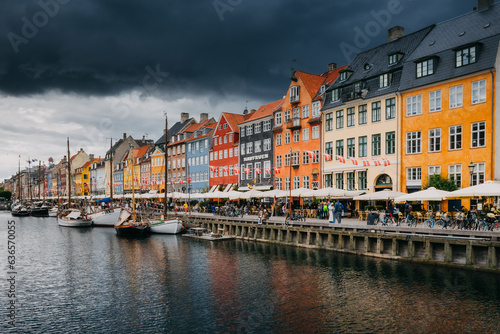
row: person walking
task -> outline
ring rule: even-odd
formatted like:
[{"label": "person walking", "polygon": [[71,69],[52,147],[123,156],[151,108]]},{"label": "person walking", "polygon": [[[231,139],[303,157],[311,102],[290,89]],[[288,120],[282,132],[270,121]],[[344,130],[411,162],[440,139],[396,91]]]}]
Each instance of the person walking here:
[{"label": "person walking", "polygon": [[393,202],[394,201],[390,200],[387,207],[387,215],[388,213],[393,223],[396,224],[396,222],[395,222],[393,214],[394,214],[394,207]]},{"label": "person walking", "polygon": [[335,218],[334,214],[335,206],[333,202],[330,202],[329,205],[329,223],[334,224],[335,222]]},{"label": "person walking", "polygon": [[339,224],[341,224],[341,222],[342,212],[344,211],[344,207],[343,207],[342,203],[340,203],[339,199],[337,199],[334,207],[334,211],[335,217]]}]

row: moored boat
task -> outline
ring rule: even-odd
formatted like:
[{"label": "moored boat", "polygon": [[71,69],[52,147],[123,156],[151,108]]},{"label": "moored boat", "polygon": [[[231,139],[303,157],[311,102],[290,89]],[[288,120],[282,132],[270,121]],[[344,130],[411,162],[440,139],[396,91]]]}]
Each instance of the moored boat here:
[{"label": "moored boat", "polygon": [[150,221],[150,227],[151,233],[168,234],[176,234],[180,233],[185,229],[181,220],[177,218],[170,218],[172,219],[158,220],[154,220]]},{"label": "moored boat", "polygon": [[29,216],[30,213],[29,210],[25,207],[21,205],[17,205],[13,207],[11,212],[12,216],[18,217]]},{"label": "moored boat", "polygon": [[120,214],[120,208],[107,208],[96,212],[88,213],[87,215],[93,222],[94,226],[113,227],[118,220],[119,220]]},{"label": "moored boat", "polygon": [[30,214],[30,215],[36,217],[48,217],[49,215],[49,211],[48,207],[43,207],[33,206],[29,208]]},{"label": "moored boat", "polygon": [[120,214],[119,220],[114,226],[118,236],[135,237],[144,237],[149,235],[150,229],[149,224],[145,222],[133,219],[133,213],[126,209],[122,208]]},{"label": "moored boat", "polygon": [[88,227],[92,225],[92,221],[80,210],[76,209],[69,209],[62,213],[58,217],[58,223],[60,226],[71,227]]},{"label": "moored boat", "polygon": [[48,216],[51,217],[58,217],[59,213],[59,211],[57,207],[55,207],[51,208],[48,212]]}]

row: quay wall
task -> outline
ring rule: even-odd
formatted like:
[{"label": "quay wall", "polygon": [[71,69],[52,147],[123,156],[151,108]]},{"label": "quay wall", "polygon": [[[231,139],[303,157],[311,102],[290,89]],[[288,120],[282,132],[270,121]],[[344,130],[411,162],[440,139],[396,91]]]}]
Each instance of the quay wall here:
[{"label": "quay wall", "polygon": [[452,231],[416,232],[415,228],[384,228],[379,226],[351,227],[344,227],[326,228],[322,226],[308,226],[303,225],[285,227],[281,224],[267,224],[259,225],[252,221],[210,218],[197,218],[192,221],[214,233],[233,236],[242,240],[263,242],[334,251],[380,258],[418,262],[500,272],[500,240],[490,232]]}]

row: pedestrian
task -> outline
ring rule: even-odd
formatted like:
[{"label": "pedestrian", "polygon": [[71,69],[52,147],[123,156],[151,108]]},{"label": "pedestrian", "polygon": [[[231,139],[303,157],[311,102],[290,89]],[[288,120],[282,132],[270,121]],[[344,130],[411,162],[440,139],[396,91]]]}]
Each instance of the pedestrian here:
[{"label": "pedestrian", "polygon": [[343,206],[340,202],[339,199],[337,199],[334,207],[334,211],[335,217],[339,224],[341,224],[341,222],[342,212],[344,211],[344,207]]},{"label": "pedestrian", "polygon": [[335,223],[335,218],[334,214],[335,206],[333,202],[332,201],[329,205],[329,223]]},{"label": "pedestrian", "polygon": [[390,200],[387,207],[387,215],[388,213],[393,223],[396,224],[396,221],[395,223],[393,215],[394,211],[394,207],[393,202],[394,201]]},{"label": "pedestrian", "polygon": [[327,218],[328,212],[328,203],[324,203],[323,206],[323,214],[322,218],[325,219]]},{"label": "pedestrian", "polygon": [[262,223],[263,213],[262,208],[260,211],[259,209],[258,216],[258,224],[261,225]]},{"label": "pedestrian", "polygon": [[408,202],[408,201],[405,202],[404,211],[404,215],[407,219],[410,214],[411,212],[411,206]]}]

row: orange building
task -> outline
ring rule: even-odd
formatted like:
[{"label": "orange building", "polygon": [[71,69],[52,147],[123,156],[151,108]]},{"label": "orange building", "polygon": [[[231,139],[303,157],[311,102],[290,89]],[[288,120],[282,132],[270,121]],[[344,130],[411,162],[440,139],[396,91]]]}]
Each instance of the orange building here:
[{"label": "orange building", "polygon": [[[495,178],[495,157],[497,153],[495,146],[495,132],[497,93],[495,88],[496,78],[495,63],[498,63],[498,52],[500,37],[500,27],[491,25],[500,17],[500,5],[497,4],[436,25],[420,44],[407,62],[402,77],[402,141],[401,150],[403,166],[401,176],[401,182],[404,191],[412,192],[420,189],[427,184],[429,175],[439,174],[455,181],[459,188],[482,183]],[[455,207],[462,204],[458,202],[453,204]]]}]

